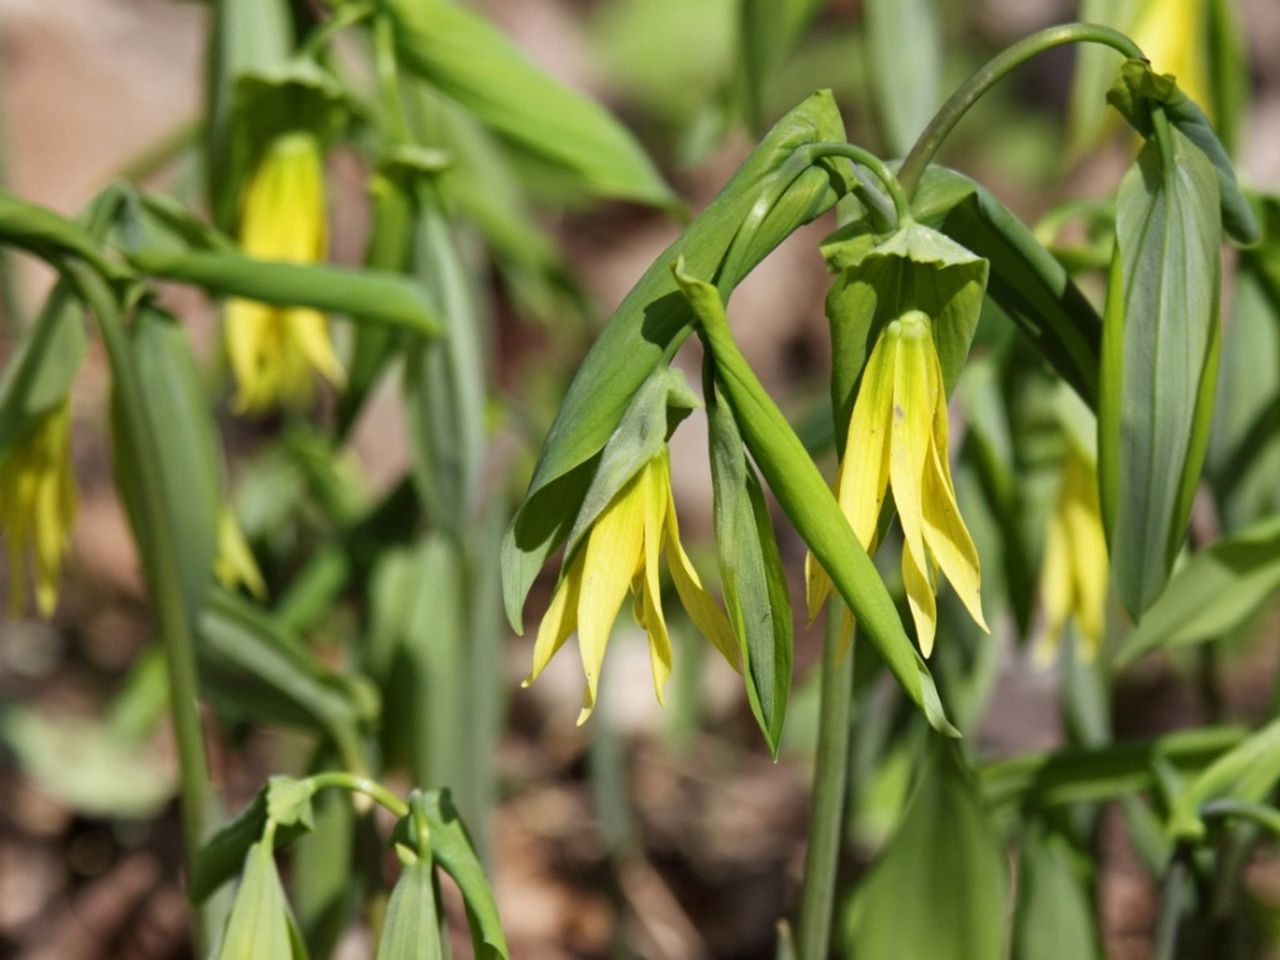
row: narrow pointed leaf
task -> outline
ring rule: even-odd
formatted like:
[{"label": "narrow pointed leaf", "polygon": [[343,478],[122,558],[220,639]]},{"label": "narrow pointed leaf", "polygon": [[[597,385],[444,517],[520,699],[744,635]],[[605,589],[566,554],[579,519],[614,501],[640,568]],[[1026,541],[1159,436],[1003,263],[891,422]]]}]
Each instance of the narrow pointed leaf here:
[{"label": "narrow pointed leaf", "polygon": [[941,67],[943,62],[942,39],[936,0],[869,0],[864,6],[866,22],[865,45],[870,74],[869,78],[879,121],[890,155],[901,156],[906,154],[941,103],[939,88]]},{"label": "narrow pointed leaf", "polygon": [[386,917],[375,960],[438,960],[442,954],[432,874],[433,870],[430,858],[419,857],[401,846],[402,869],[387,905]]}]

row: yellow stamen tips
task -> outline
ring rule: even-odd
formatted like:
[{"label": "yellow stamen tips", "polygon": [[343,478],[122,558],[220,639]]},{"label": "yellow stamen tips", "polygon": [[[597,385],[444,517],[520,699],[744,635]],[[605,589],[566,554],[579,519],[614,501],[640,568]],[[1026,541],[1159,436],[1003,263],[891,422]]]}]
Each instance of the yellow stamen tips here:
[{"label": "yellow stamen tips", "polygon": [[[981,606],[979,557],[959,512],[948,460],[948,416],[941,369],[927,315],[913,309],[887,325],[869,357],[849,424],[847,443],[835,484],[837,499],[857,538],[868,552],[875,552],[878,520],[887,490],[891,488],[904,536],[902,572],[920,647],[926,657],[931,653],[936,632],[936,594],[938,573],[943,573],[978,626],[987,629]],[[831,582],[812,555],[807,560],[807,604],[811,621],[830,593]]]},{"label": "yellow stamen tips", "polygon": [[[323,313],[309,308],[281,307],[250,300],[232,299],[226,309],[226,337],[229,359],[238,385],[234,405],[239,412],[261,412],[278,405],[305,407],[314,397],[314,372],[340,387],[346,378],[333,347]],[[321,148],[314,137],[303,132],[279,136],[265,153],[244,194],[240,227],[240,244],[247,255],[260,259],[301,263],[321,262],[327,254],[327,228]]]},{"label": "yellow stamen tips", "polygon": [[1068,618],[1073,619],[1081,640],[1081,653],[1085,659],[1092,659],[1099,649],[1105,628],[1106,604],[1109,576],[1109,563],[1099,502],[1095,466],[1082,452],[1071,446],[1064,462],[1058,499],[1048,527],[1041,577],[1041,593],[1046,624],[1036,646],[1036,658],[1043,666],[1052,661]]},{"label": "yellow stamen tips", "polygon": [[576,630],[585,677],[584,704],[577,723],[584,723],[594,709],[604,656],[612,628],[628,589],[633,593],[635,618],[648,634],[655,694],[660,704],[665,705],[664,689],[673,669],[673,653],[661,601],[659,558],[664,555],[679,598],[695,627],[738,669],[737,643],[725,613],[706,591],[681,544],[671,488],[669,457],[666,448],[646,463],[610,501],[577,547],[554,594],[535,641],[532,670],[523,685],[532,683]]},{"label": "yellow stamen tips", "polygon": [[27,603],[27,555],[30,551],[35,577],[34,590],[37,608],[43,617],[51,616],[57,602],[62,564],[69,546],[71,529],[77,510],[77,495],[70,462],[70,403],[66,398],[48,413],[34,431],[15,448],[0,467],[0,526],[6,532],[10,590],[10,609],[13,616],[21,615]]},{"label": "yellow stamen tips", "polygon": [[214,566],[214,572],[217,579],[227,590],[234,590],[242,586],[257,599],[265,599],[267,594],[264,578],[232,510],[225,506],[219,514],[218,545]]},{"label": "yellow stamen tips", "polygon": [[1155,73],[1174,75],[1181,90],[1210,115],[1212,105],[1209,88],[1206,33],[1205,28],[1206,11],[1205,0],[1146,0],[1129,32],[1148,59]]}]

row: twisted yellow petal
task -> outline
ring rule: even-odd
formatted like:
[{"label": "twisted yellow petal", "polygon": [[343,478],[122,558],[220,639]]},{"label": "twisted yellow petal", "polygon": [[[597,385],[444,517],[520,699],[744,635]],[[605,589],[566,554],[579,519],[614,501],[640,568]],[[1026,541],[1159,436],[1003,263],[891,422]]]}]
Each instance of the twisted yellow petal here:
[{"label": "twisted yellow petal", "polygon": [[1147,0],[1129,32],[1157,73],[1173,74],[1182,90],[1212,117],[1207,52],[1205,0]]},{"label": "twisted yellow petal", "polygon": [[232,510],[224,506],[219,515],[218,538],[218,550],[214,563],[214,574],[218,581],[230,591],[243,585],[254,597],[265,599],[267,594],[264,578]]}]

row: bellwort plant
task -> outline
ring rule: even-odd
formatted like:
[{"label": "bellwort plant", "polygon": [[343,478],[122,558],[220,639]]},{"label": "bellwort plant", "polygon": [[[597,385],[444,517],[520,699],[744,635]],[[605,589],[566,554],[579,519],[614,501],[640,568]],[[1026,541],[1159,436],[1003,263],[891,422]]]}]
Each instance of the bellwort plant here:
[{"label": "bellwort plant", "polygon": [[[147,717],[134,748],[168,715],[178,774],[142,814],[107,790],[108,816],[151,816],[176,797],[194,955],[222,960],[335,957],[345,931],[359,926],[378,960],[449,957],[464,938],[484,960],[512,957],[486,870],[507,853],[490,825],[498,800],[507,630],[523,634],[529,597],[538,606],[527,688],[575,635],[584,678],[581,725],[616,909],[644,922],[653,903],[688,927],[617,800],[624,756],[609,725],[609,686],[641,682],[695,723],[703,643],[719,652],[773,760],[803,759],[813,781],[803,878],[771,904],[780,960],[1099,958],[1100,839],[1121,822],[1161,898],[1151,946],[1158,960],[1263,940],[1244,864],[1279,828],[1280,720],[1219,725],[1218,642],[1242,636],[1280,586],[1275,416],[1280,362],[1236,336],[1273,337],[1280,312],[1280,200],[1241,187],[1231,158],[1240,94],[1228,67],[1240,37],[1225,0],[1135,0],[1013,42],[942,99],[940,21],[928,0],[864,2],[874,150],[853,141],[831,90],[775,105],[780,73],[821,5],[743,0],[736,63],[709,109],[707,129],[749,125],[757,139],[737,169],[645,270],[602,327],[565,322],[584,305],[534,203],[574,207],[601,198],[685,213],[652,159],[610,112],[542,71],[469,5],[408,0],[218,0],[212,5],[203,114],[70,218],[0,191],[0,243],[52,266],[57,283],[10,353],[0,384],[0,498],[13,611],[56,617],[76,515],[71,394],[92,344],[106,360],[112,476],[152,610],[143,711],[115,703],[112,716]],[[1025,63],[1066,45],[1084,45],[1072,93],[1071,149],[1088,152],[1121,123],[1129,168],[1109,198],[1066,201],[1031,230],[985,185],[937,161],[974,104]],[[730,324],[734,292],[779,245],[824,217],[830,369],[817,410],[792,419],[755,370]],[[1110,712],[1124,666],[1150,653],[1195,674],[1212,724],[1123,740]],[[1063,744],[1050,750],[999,756],[983,724],[1002,664],[1016,641],[1055,687]],[[541,325],[576,370],[562,393],[506,357],[499,381],[495,314]],[[695,529],[669,444],[680,427],[705,427],[714,551],[681,540]],[[193,286],[219,306],[226,363],[201,368],[184,320],[166,308],[159,284]],[[384,484],[363,478],[348,447],[391,396],[407,459]],[[369,227],[360,267],[329,264],[329,205],[364,203]],[[625,677],[614,631],[628,616],[648,640],[648,677]],[[251,797],[235,791],[272,751],[246,748],[259,730],[278,730],[279,770]],[[203,196],[150,192],[146,175],[178,163],[196,168]],[[352,200],[325,168],[340,147],[366,177]],[[796,673],[810,669],[804,723],[786,724]],[[800,630],[791,594],[803,584],[809,624],[825,617],[820,640]],[[683,375],[691,336],[701,348],[700,391]],[[6,721],[0,735],[34,771],[43,768]],[[222,412],[262,419],[227,443]]]}]

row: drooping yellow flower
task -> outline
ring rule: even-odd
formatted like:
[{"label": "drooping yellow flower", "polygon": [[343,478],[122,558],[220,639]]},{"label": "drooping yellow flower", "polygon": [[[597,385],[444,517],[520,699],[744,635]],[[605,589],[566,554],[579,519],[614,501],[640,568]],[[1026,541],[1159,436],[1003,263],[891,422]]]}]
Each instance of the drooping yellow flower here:
[{"label": "drooping yellow flower", "polygon": [[0,523],[7,537],[11,613],[16,616],[25,608],[27,593],[27,554],[30,549],[35,578],[34,590],[37,607],[41,615],[49,617],[55,608],[59,590],[61,569],[70,541],[70,534],[77,510],[77,495],[70,463],[70,402],[66,398],[48,413],[34,431],[13,450],[0,468]]},{"label": "drooping yellow flower", "polygon": [[264,578],[232,510],[224,506],[219,515],[217,554],[214,563],[214,572],[217,579],[229,591],[243,585],[255,598],[266,599],[266,587]]},{"label": "drooping yellow flower", "polygon": [[[346,379],[333,347],[323,313],[310,308],[277,306],[244,299],[232,299],[226,307],[226,336],[229,358],[237,382],[236,407],[241,412],[260,412],[280,404],[303,407],[314,397],[314,372],[338,386]],[[321,148],[314,136],[306,133],[291,133],[279,137],[271,144],[251,179],[244,196],[239,230],[241,247],[247,255],[258,259],[303,263],[323,261],[327,251],[327,230]]]},{"label": "drooping yellow flower", "polygon": [[727,617],[705,589],[681,544],[670,481],[669,456],[665,447],[616,494],[580,542],[541,623],[535,643],[532,670],[524,685],[532,683],[576,629],[586,681],[583,708],[577,721],[581,725],[594,709],[603,659],[612,628],[629,587],[632,593],[634,616],[648,634],[655,693],[660,704],[665,705],[664,689],[673,669],[672,648],[661,603],[658,557],[664,553],[678,596],[697,629],[738,669],[737,644]]},{"label": "drooping yellow flower", "polygon": [[1211,116],[1211,102],[1207,58],[1207,42],[1205,30],[1206,13],[1205,0],[1146,0],[1129,32],[1157,74],[1174,74],[1181,90]]},{"label": "drooping yellow flower", "polygon": [[1040,586],[1046,624],[1037,645],[1037,655],[1042,662],[1050,660],[1057,649],[1067,619],[1073,619],[1082,642],[1082,653],[1090,660],[1099,649],[1104,632],[1109,574],[1109,562],[1100,508],[1095,465],[1081,452],[1071,444],[1063,466],[1057,502],[1048,526]]},{"label": "drooping yellow flower", "polygon": [[[850,420],[847,441],[835,484],[837,499],[856,536],[870,554],[877,547],[877,526],[886,491],[891,488],[904,536],[902,574],[921,650],[926,657],[931,653],[936,632],[936,574],[943,573],[976,623],[987,630],[981,606],[979,557],[959,512],[948,460],[948,415],[942,374],[927,315],[912,309],[888,324],[871,352]],[[811,554],[806,561],[809,619],[815,618],[832,587],[829,578]]]}]

